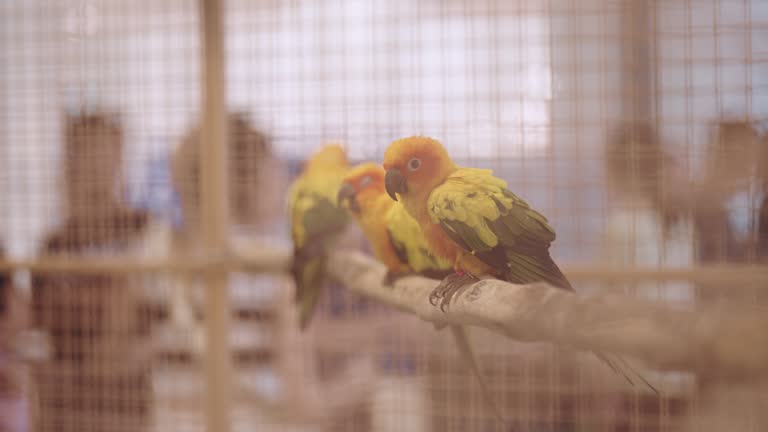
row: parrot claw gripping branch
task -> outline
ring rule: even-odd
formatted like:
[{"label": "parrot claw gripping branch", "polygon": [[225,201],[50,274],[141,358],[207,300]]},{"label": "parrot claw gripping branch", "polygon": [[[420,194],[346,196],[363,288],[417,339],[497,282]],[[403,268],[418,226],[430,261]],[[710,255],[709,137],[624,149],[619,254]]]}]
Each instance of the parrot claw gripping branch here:
[{"label": "parrot claw gripping branch", "polygon": [[431,292],[429,297],[430,303],[434,306],[439,306],[443,312],[449,307],[451,302],[454,297],[462,293],[474,283],[481,279],[467,272],[456,272],[442,280],[438,286]]}]

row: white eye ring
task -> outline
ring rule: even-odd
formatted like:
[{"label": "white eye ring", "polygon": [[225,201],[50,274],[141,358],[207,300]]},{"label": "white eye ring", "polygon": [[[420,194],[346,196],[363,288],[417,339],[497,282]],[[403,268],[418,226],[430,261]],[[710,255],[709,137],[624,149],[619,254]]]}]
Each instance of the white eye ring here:
[{"label": "white eye ring", "polygon": [[411,171],[415,171],[419,169],[421,165],[421,160],[417,158],[414,158],[408,161],[408,169]]},{"label": "white eye ring", "polygon": [[363,188],[364,188],[371,184],[372,180],[373,179],[369,176],[365,176],[361,178],[360,183],[360,187]]}]

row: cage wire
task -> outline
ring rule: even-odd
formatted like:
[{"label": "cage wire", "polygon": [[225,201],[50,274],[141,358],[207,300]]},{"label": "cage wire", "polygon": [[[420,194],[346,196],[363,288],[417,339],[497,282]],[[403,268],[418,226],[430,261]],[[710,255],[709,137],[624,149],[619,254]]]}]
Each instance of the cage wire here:
[{"label": "cage wire", "polygon": [[[203,430],[213,414],[232,431],[670,431],[766,431],[766,396],[759,377],[747,383],[695,371],[664,372],[628,359],[661,393],[629,385],[590,355],[547,343],[517,343],[485,329],[471,328],[472,344],[504,421],[498,422],[445,330],[329,283],[309,331],[299,331],[290,280],[283,274],[251,272],[235,254],[213,255],[203,201],[206,173],[217,171],[200,151],[224,145],[228,221],[223,236],[232,252],[290,249],[284,196],[309,154],[325,142],[343,142],[352,161],[380,160],[389,141],[418,133],[440,139],[459,164],[493,169],[515,192],[548,218],[559,234],[551,250],[582,296],[621,294],[688,311],[715,304],[740,312],[765,307],[762,265],[768,252],[768,201],[765,197],[768,97],[768,2],[761,0],[588,0],[310,1],[77,0],[68,2],[0,1],[0,133],[2,137],[2,243],[7,257],[0,292],[0,430],[71,431]],[[222,7],[225,102],[223,143],[206,142],[203,91],[211,59],[204,56],[204,3]],[[206,260],[216,258],[228,265],[219,280],[229,299],[229,326],[215,326]],[[211,352],[222,347],[230,382],[211,387]],[[370,250],[359,232],[351,228],[343,247]],[[226,343],[210,338],[212,327],[222,329]],[[212,387],[225,392],[221,401],[206,396]],[[669,268],[677,271],[675,278],[657,276]],[[641,275],[623,278],[616,268]]]}]

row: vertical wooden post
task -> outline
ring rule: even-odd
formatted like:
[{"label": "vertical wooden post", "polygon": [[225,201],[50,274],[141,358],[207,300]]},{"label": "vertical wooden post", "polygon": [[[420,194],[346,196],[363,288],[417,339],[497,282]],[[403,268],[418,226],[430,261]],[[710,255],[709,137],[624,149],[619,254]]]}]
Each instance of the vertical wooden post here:
[{"label": "vertical wooden post", "polygon": [[[224,44],[223,23],[223,0],[200,0],[201,68],[201,94],[200,175],[201,232],[206,254],[211,257],[223,256],[228,246],[228,213],[229,209],[227,185],[227,137]],[[205,364],[206,382],[206,427],[209,432],[229,432],[231,428],[230,414],[232,371],[230,344],[230,325],[231,313],[226,272],[219,270],[206,273],[206,300],[207,352]]]}]

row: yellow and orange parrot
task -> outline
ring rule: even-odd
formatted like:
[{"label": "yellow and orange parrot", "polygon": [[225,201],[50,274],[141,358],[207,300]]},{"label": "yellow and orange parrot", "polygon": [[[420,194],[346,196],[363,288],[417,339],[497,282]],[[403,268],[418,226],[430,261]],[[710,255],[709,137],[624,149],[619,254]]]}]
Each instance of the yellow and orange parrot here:
[{"label": "yellow and orange parrot", "polygon": [[[548,249],[555,238],[555,232],[545,217],[532,208],[523,200],[508,190],[506,182],[494,176],[491,170],[460,167],[454,163],[441,143],[433,138],[415,136],[396,140],[385,151],[384,162],[386,191],[394,201],[399,200],[407,211],[417,220],[433,253],[452,262],[456,273],[447,277],[435,289],[430,297],[431,302],[444,310],[455,295],[480,276],[490,276],[517,284],[525,284],[543,281],[562,289],[573,291],[572,286],[551,257]],[[599,358],[633,384],[633,380],[621,369],[622,365],[632,370],[620,357],[613,361],[601,353],[595,353]],[[632,371],[638,378],[655,391],[654,387],[638,374]]]},{"label": "yellow and orange parrot", "polygon": [[311,319],[318,301],[325,278],[325,268],[328,249],[334,246],[346,228],[349,220],[345,210],[337,206],[337,194],[343,178],[349,169],[347,157],[343,147],[333,144],[325,146],[318,150],[306,164],[301,174],[292,184],[289,191],[289,211],[291,219],[291,233],[294,247],[293,260],[291,271],[296,287],[295,298],[299,308],[300,327],[305,330]]},{"label": "yellow and orange parrot", "polygon": [[[434,256],[429,250],[425,239],[418,224],[400,204],[390,199],[385,189],[385,172],[382,166],[372,163],[363,163],[351,169],[345,177],[338,193],[339,206],[345,208],[356,221],[371,244],[375,257],[385,265],[388,271],[386,281],[389,285],[396,278],[411,274],[440,279],[452,273],[452,262]],[[479,382],[484,397],[495,410],[495,405],[492,401],[471,347],[465,330],[462,326],[450,325],[451,331],[460,353]]]},{"label": "yellow and orange parrot", "polygon": [[375,257],[385,265],[388,271],[387,282],[391,282],[397,277],[412,274],[419,274],[427,277],[442,278],[452,273],[452,266],[450,262],[436,257],[430,252],[418,224],[405,210],[400,204],[390,199],[385,190],[384,179],[385,173],[382,167],[373,163],[363,163],[351,169],[344,178],[337,197],[339,206],[345,208],[352,217],[359,225],[371,245]]}]

